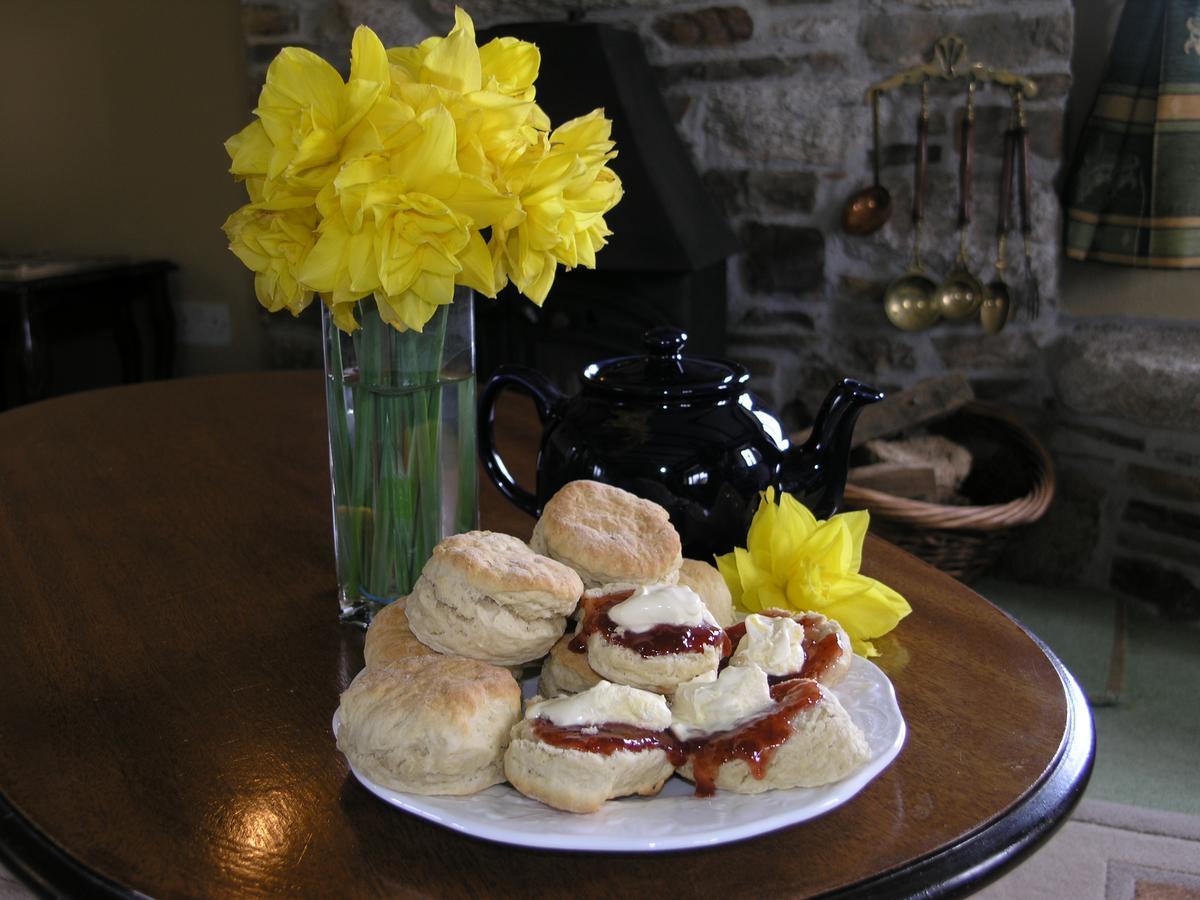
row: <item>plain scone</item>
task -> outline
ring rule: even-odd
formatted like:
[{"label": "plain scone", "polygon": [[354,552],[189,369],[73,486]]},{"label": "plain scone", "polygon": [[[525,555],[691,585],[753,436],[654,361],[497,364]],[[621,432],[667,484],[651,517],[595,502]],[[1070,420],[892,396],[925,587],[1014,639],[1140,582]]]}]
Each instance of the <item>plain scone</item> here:
[{"label": "plain scone", "polygon": [[583,692],[599,683],[602,678],[590,667],[586,653],[576,653],[568,648],[574,637],[574,634],[567,634],[554,645],[543,662],[538,683],[538,692],[542,697],[550,698]]},{"label": "plain scone", "polygon": [[365,667],[378,668],[414,656],[437,655],[437,651],[421,643],[411,631],[406,614],[406,596],[393,601],[376,613],[366,632],[364,647]]},{"label": "plain scone", "polygon": [[573,612],[584,589],[578,575],[565,565],[538,554],[514,536],[478,530],[448,537],[436,546],[408,598],[407,615],[412,632],[424,644],[444,653],[461,655],[503,666],[517,666],[543,657],[563,633],[568,615]]},{"label": "plain scone", "polygon": [[531,536],[530,545],[535,551],[567,565],[579,574],[586,588],[613,587],[676,582],[682,560],[680,540],[664,508],[622,489],[593,481],[581,480],[567,483],[547,502]]},{"label": "plain scone", "polygon": [[[822,699],[814,705],[800,709],[791,719],[792,734],[775,752],[769,761],[762,779],[755,778],[746,762],[737,758],[720,765],[715,783],[718,789],[747,794],[761,793],[769,790],[819,786],[840,780],[870,760],[870,751],[864,733],[853,721],[833,692],[821,686]],[[682,777],[694,782],[693,763],[690,758],[678,771]]]},{"label": "plain scone", "polygon": [[675,771],[665,751],[658,749],[636,751],[619,750],[609,755],[553,746],[538,739],[534,733],[532,720],[519,721],[512,729],[509,746],[504,755],[504,773],[510,783],[523,794],[558,809],[576,813],[589,813],[599,810],[606,800],[633,794],[652,796],[658,793],[666,781]]},{"label": "plain scone", "polygon": [[521,716],[521,687],[507,670],[468,658],[436,655],[408,657],[390,665],[361,671],[340,698],[337,746],[358,771],[376,784],[395,790],[427,795],[469,795],[504,781],[503,760],[512,727]]},{"label": "plain scone", "polygon": [[720,573],[714,566],[702,561],[684,558],[679,571],[678,584],[688,587],[698,594],[719,625],[724,628],[730,627],[734,622],[732,594]]}]

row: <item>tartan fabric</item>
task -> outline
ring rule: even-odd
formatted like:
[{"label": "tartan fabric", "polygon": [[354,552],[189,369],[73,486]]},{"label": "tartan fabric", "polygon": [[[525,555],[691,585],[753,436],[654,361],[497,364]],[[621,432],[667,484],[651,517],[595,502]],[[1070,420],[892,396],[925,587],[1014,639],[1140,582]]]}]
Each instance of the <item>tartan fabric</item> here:
[{"label": "tartan fabric", "polygon": [[1145,267],[1177,269],[1200,268],[1200,0],[1127,0],[1117,30],[1106,74],[1080,142],[1067,197],[1066,254],[1071,258]]}]

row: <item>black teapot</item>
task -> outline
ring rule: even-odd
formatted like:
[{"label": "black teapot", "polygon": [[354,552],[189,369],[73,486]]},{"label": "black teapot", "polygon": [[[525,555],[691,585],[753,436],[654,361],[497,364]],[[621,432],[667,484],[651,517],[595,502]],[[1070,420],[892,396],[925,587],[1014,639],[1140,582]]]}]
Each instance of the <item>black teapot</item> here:
[{"label": "black teapot", "polygon": [[[749,373],[732,361],[683,355],[687,334],[677,329],[659,326],[643,335],[646,355],[615,358],[586,365],[581,374],[582,391],[571,397],[564,396],[543,374],[525,367],[504,364],[487,382],[479,399],[478,420],[479,451],[486,473],[511,502],[536,518],[547,500],[566,482],[585,478],[615,485],[665,506],[680,535],[685,556],[705,560],[743,544],[761,492],[769,486],[793,494],[822,519],[835,513],[842,502],[853,426],[863,406],[883,399],[883,394],[853,379],[842,380],[826,397],[807,443],[793,448],[780,423],[748,389]],[[497,452],[494,440],[495,402],[505,387],[514,389],[533,398],[544,428],[540,443],[535,496],[515,482]]]}]

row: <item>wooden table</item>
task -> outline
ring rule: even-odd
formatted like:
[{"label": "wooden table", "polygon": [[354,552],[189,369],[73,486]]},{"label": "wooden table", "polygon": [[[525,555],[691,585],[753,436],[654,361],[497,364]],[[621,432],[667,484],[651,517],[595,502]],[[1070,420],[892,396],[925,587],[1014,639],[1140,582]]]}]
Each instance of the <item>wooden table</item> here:
[{"label": "wooden table", "polygon": [[[337,623],[322,385],[317,373],[273,373],[149,383],[63,397],[0,414],[0,859],[42,890],[75,895],[239,896],[500,896],[504,897],[803,896],[832,892],[870,897],[961,892],[999,873],[1038,845],[1071,810],[1087,780],[1093,755],[1093,724],[1078,686],[1049,652],[1000,611],[955,581],[880,540],[870,540],[865,568],[908,596],[915,612],[881,643],[880,664],[892,680],[911,731],[899,759],[852,801],[817,820],[740,843],[701,851],[617,856],[523,850],[458,835],[384,805],[354,781],[329,732],[339,693],[362,665],[362,631]],[[526,535],[531,523],[485,488],[483,525]],[[509,438],[531,451],[535,436],[517,432]]]}]

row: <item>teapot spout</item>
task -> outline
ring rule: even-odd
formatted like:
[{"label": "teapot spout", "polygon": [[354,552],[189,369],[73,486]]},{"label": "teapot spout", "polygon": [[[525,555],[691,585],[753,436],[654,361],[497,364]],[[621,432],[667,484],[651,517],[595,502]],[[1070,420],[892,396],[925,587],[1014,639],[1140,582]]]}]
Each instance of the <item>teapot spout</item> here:
[{"label": "teapot spout", "polygon": [[796,496],[820,519],[826,519],[838,512],[841,505],[847,477],[853,429],[860,412],[866,406],[884,399],[885,394],[857,380],[847,378],[836,384],[827,395],[817,416],[809,439],[801,446],[791,448],[786,452],[780,474],[780,488]]}]

